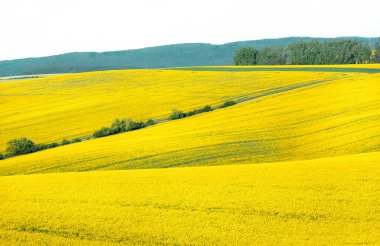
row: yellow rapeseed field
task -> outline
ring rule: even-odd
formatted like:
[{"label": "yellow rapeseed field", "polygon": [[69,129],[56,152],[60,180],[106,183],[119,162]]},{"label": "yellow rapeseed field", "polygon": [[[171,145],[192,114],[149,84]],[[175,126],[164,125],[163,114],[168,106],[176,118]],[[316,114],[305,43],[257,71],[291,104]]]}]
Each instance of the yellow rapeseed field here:
[{"label": "yellow rapeseed field", "polygon": [[230,99],[238,100],[262,94],[279,87],[285,87],[319,81],[330,81],[344,77],[356,79],[362,75],[353,73],[290,72],[227,72],[156,70],[129,70],[125,71],[108,71],[61,75],[0,83],[0,151],[4,151],[8,141],[15,138],[27,137],[37,143],[50,143],[55,141],[59,142],[65,139],[88,136],[100,127],[108,126],[114,118],[129,118],[146,121],[150,118],[157,119],[167,117],[174,108],[186,111],[199,108],[206,105],[217,106]]},{"label": "yellow rapeseed field", "polygon": [[[130,117],[135,120],[162,119],[168,116],[173,108],[185,111],[200,108],[207,104],[217,106],[230,99],[240,101],[237,105],[108,137],[93,139],[0,161],[0,245],[265,245],[380,245],[380,73],[364,69],[380,69],[380,65],[351,65],[347,66],[280,67],[302,69],[297,71],[277,71],[272,66],[270,71],[238,71],[225,67],[182,68],[154,70],[109,71],[60,75],[0,83],[0,151],[5,150],[5,143],[12,138],[27,137],[38,143],[47,143],[64,139],[87,136],[100,127],[109,125],[113,119]],[[144,170],[123,170],[119,169],[148,169]]]},{"label": "yellow rapeseed field", "polygon": [[[0,161],[0,175],[25,174],[48,172],[84,171],[108,169],[123,169],[213,165],[253,163],[309,159],[376,151],[380,151],[380,73],[369,74],[361,73],[345,74],[310,72],[242,72],[232,76],[246,76],[247,82],[255,76],[278,82],[268,88],[276,88],[284,81],[290,81],[294,78],[304,82],[314,76],[327,79],[327,82],[289,90],[278,90],[228,108],[220,109],[179,120],[171,121],[135,131],[69,145]],[[236,94],[241,97],[245,87],[236,79]],[[204,76],[212,76],[221,72],[205,72]],[[338,76],[334,79],[327,76]]]},{"label": "yellow rapeseed field", "polygon": [[256,165],[242,165],[184,168],[72,173],[39,174],[23,176],[0,177],[0,245],[104,245],[108,244],[145,245],[342,245],[380,245],[380,153],[375,153],[322,159],[318,160]]}]

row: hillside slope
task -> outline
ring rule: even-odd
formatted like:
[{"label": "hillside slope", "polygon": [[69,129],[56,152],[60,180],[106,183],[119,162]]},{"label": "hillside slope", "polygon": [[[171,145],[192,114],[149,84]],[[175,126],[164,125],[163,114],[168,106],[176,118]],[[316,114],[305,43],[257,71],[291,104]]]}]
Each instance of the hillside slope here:
[{"label": "hillside slope", "polygon": [[242,165],[211,167],[72,173],[0,177],[0,244],[5,245],[84,245],[150,245],[154,244],[171,245],[181,245],[190,243],[194,245],[213,245],[217,244],[238,245],[317,245],[321,243],[329,245],[379,245],[380,215],[379,205],[380,199],[380,152],[318,160],[259,165]]},{"label": "hillside slope", "polygon": [[[191,44],[178,44],[154,47],[132,50],[104,52],[100,53],[96,52],[78,52],[39,58],[30,58],[4,61],[0,61],[0,76],[22,75],[29,74],[64,73],[120,69],[135,68],[157,68],[183,66],[232,65],[235,51],[241,47],[250,47],[261,48],[269,46],[285,46],[298,41],[309,41],[313,38],[307,37],[288,37],[290,38],[268,39],[236,42],[219,45],[215,45],[199,43]],[[341,37],[335,39],[350,39],[359,40],[374,45],[377,38],[347,37]],[[315,38],[320,41],[333,40],[329,38]]]},{"label": "hillside slope", "polygon": [[[282,88],[263,94],[257,98],[250,98],[253,94],[239,95],[250,100],[231,107],[179,120],[168,122],[136,131],[61,147],[28,155],[8,159],[0,162],[0,174],[5,175],[48,172],[85,171],[94,170],[191,166],[254,163],[319,158],[324,157],[376,151],[380,151],[380,92],[380,73],[368,74],[348,73],[335,79],[290,89]],[[325,75],[337,76],[333,73],[305,72],[271,72],[280,78],[290,77],[294,83],[296,76],[315,74],[321,78]],[[244,73],[251,76],[251,72]]]},{"label": "hillside slope", "polygon": [[10,139],[26,137],[38,143],[47,143],[91,135],[95,130],[108,125],[116,118],[131,118],[138,121],[142,120],[167,118],[173,109],[190,110],[201,108],[207,104],[217,106],[230,99],[237,100],[266,94],[278,89],[296,85],[306,85],[314,81],[326,82],[348,76],[354,78],[363,75],[351,73],[305,73],[301,72],[293,73],[279,73],[275,71],[265,72],[231,72],[156,70],[129,70],[125,71],[109,71],[62,75],[18,81],[0,83],[0,151],[5,150],[5,145]]}]

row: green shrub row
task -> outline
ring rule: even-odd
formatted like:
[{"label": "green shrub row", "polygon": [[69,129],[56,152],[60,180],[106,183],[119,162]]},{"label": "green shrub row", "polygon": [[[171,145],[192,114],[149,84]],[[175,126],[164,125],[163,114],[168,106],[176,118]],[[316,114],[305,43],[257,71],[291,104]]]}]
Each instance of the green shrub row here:
[{"label": "green shrub row", "polygon": [[200,113],[212,111],[212,110],[211,106],[207,105],[206,106],[200,109],[195,110],[191,111],[185,113],[177,110],[173,110],[172,114],[169,117],[170,120],[174,120],[183,118],[191,116],[196,114],[200,114]]},{"label": "green shrub row", "polygon": [[[82,141],[82,139],[78,138],[70,140],[65,139],[60,143],[55,142],[47,144],[36,144],[32,141],[26,138],[16,139],[10,140],[7,144],[6,154],[0,153],[0,160],[11,157],[35,152],[57,147]],[[116,134],[135,130],[139,129],[156,124],[154,120],[150,119],[146,122],[135,122],[130,119],[115,119],[112,123],[110,127],[103,127],[93,133],[92,136],[95,138],[103,137]],[[198,114],[205,112],[209,112],[213,110],[211,106],[207,105],[202,108],[191,111],[185,113],[177,110],[173,110],[173,113],[169,116],[169,120],[174,120],[183,118]],[[218,108],[223,108],[231,106],[237,103],[233,101],[227,101],[222,105]]]},{"label": "green shrub row", "polygon": [[103,137],[116,134],[139,129],[146,127],[150,125],[154,125],[156,123],[151,119],[146,122],[147,123],[141,122],[135,122],[130,119],[125,119],[119,120],[121,119],[115,119],[112,123],[110,127],[103,127],[93,133],[93,137],[96,138]]},{"label": "green shrub row", "polygon": [[60,143],[52,142],[54,143],[44,144],[36,144],[32,141],[26,138],[21,138],[19,139],[15,139],[11,140],[7,143],[6,154],[4,154],[0,153],[0,160],[11,157],[26,154],[35,152],[52,148],[82,141],[80,138],[76,138],[71,140],[67,140],[65,139]]},{"label": "green shrub row", "polygon": [[224,103],[224,104],[220,106],[220,108],[224,108],[235,105],[236,103],[237,102],[231,100]]}]

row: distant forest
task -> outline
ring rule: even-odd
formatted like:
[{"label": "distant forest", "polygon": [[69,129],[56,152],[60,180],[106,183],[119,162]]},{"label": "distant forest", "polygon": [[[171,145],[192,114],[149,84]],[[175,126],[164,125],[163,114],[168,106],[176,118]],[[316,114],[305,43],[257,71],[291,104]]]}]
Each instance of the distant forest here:
[{"label": "distant forest", "polygon": [[[142,68],[159,68],[187,66],[234,65],[234,57],[238,49],[245,47],[249,47],[259,51],[257,55],[257,64],[278,64],[289,63],[295,54],[292,50],[301,45],[309,47],[309,44],[323,43],[336,40],[351,40],[359,42],[374,49],[378,38],[347,37],[343,38],[329,38],[289,37],[290,38],[270,39],[236,42],[219,45],[204,44],[200,43],[186,44],[178,44],[154,47],[132,50],[104,52],[77,52],[38,58],[29,58],[4,61],[0,61],[0,76],[27,75],[37,74],[68,73],[89,71],[121,69]],[[303,59],[294,58],[292,61],[303,62]]]},{"label": "distant forest", "polygon": [[283,65],[287,64],[300,65],[311,65],[334,64],[350,64],[373,63],[380,62],[380,37],[374,46],[368,43],[356,40],[338,40],[324,41],[313,40],[309,42],[302,41],[289,44],[288,46],[278,47],[266,47],[259,50],[252,47],[242,47],[237,50],[234,57],[234,65]]}]

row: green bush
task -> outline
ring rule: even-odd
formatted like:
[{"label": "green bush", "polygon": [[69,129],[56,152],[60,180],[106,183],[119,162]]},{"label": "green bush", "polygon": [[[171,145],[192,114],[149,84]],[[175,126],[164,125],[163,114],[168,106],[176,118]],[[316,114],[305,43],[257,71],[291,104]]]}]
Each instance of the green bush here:
[{"label": "green bush", "polygon": [[237,102],[231,100],[226,102],[220,107],[223,108],[235,105],[236,103]]},{"label": "green bush", "polygon": [[192,111],[190,111],[186,113],[184,113],[186,118],[187,117],[188,117],[196,114],[196,110]]},{"label": "green bush", "polygon": [[54,148],[59,146],[59,144],[55,142],[51,143],[50,143],[46,145],[45,145],[47,149],[50,148]]},{"label": "green bush", "polygon": [[144,122],[135,122],[130,119],[125,119],[119,120],[121,119],[116,119],[112,122],[111,127],[104,127],[98,130],[93,133],[93,137],[97,138],[111,135],[134,130],[139,129],[145,127],[145,126]]},{"label": "green bush", "polygon": [[39,151],[48,149],[57,147],[58,145],[59,147],[59,144],[54,142],[55,143],[44,144],[40,144],[35,146],[35,151]]},{"label": "green bush", "polygon": [[207,105],[205,106],[201,109],[197,109],[197,110],[190,111],[186,113],[185,114],[186,117],[201,113],[206,112],[212,111],[212,110],[211,106]]},{"label": "green bush", "polygon": [[123,119],[124,120],[115,119],[112,123],[112,124],[109,131],[110,134],[109,135],[115,134],[123,132],[125,132],[127,128],[127,120]]},{"label": "green bush", "polygon": [[256,65],[257,63],[257,58],[258,52],[256,49],[248,47],[249,48],[242,47],[237,50],[234,57],[234,64],[237,65]]},{"label": "green bush", "polygon": [[111,135],[110,130],[110,128],[104,127],[102,127],[102,128],[98,130],[93,133],[93,137],[98,138],[98,137],[102,137],[106,136]]},{"label": "green bush", "polygon": [[3,160],[4,158],[4,156],[1,152],[0,154],[0,160]]},{"label": "green bush", "polygon": [[145,123],[146,128],[148,126],[155,125],[156,123],[154,120],[150,119]]},{"label": "green bush", "polygon": [[36,145],[30,140],[26,138],[19,138],[21,139],[16,139],[10,140],[7,144],[7,148],[6,150],[9,156],[15,156],[24,154],[31,153],[36,151]]},{"label": "green bush", "polygon": [[172,114],[169,116],[169,119],[172,120],[180,119],[186,117],[186,114],[182,112],[177,110],[173,110]]},{"label": "green bush", "polygon": [[76,139],[73,139],[69,142],[71,143],[75,143],[83,141],[79,138],[74,138]]},{"label": "green bush", "polygon": [[63,141],[62,139],[61,145],[65,145],[70,144],[70,141],[66,139],[64,139]]},{"label": "green bush", "polygon": [[135,122],[130,119],[125,120],[126,122],[126,126],[125,131],[130,131],[139,129],[144,127],[146,125],[142,122]]},{"label": "green bush", "polygon": [[201,112],[208,112],[212,111],[212,107],[209,105],[204,106],[201,110],[203,111]]}]

